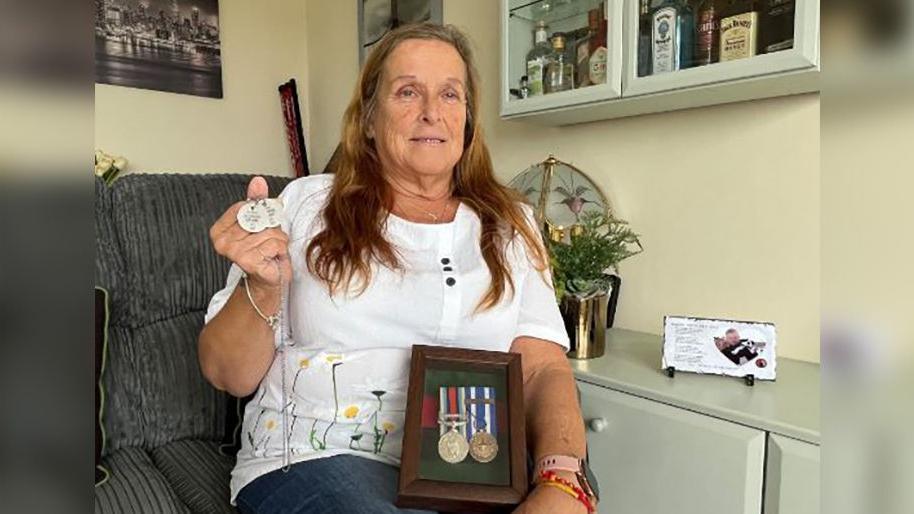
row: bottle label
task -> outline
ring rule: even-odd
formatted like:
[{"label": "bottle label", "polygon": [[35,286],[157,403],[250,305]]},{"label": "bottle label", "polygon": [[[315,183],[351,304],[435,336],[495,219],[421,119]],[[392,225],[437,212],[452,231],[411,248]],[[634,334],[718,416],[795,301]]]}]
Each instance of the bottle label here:
[{"label": "bottle label", "polygon": [[697,64],[709,64],[718,60],[719,56],[720,22],[717,12],[711,9],[700,12],[696,30],[697,34],[696,56]]},{"label": "bottle label", "polygon": [[608,52],[607,48],[602,46],[596,49],[595,49],[589,60],[589,72],[588,79],[591,84],[602,84],[606,82],[607,76],[607,64]]},{"label": "bottle label", "polygon": [[771,44],[766,47],[766,53],[771,53],[786,50],[793,48],[794,41],[792,38],[781,42]]},{"label": "bottle label", "polygon": [[537,30],[535,33],[535,44],[539,44],[548,42],[548,35],[547,31],[543,30]]},{"label": "bottle label", "polygon": [[529,96],[537,96],[543,94],[543,78],[544,64],[543,59],[538,58],[527,61],[527,72],[528,80]]},{"label": "bottle label", "polygon": [[678,23],[678,14],[676,9],[672,7],[666,7],[656,11],[652,17],[653,51],[653,73],[669,72],[678,69],[678,51],[679,42],[676,28]]},{"label": "bottle label", "polygon": [[721,21],[720,30],[720,61],[727,61],[745,58],[756,55],[757,51],[758,17],[758,13],[754,11],[725,18]]}]

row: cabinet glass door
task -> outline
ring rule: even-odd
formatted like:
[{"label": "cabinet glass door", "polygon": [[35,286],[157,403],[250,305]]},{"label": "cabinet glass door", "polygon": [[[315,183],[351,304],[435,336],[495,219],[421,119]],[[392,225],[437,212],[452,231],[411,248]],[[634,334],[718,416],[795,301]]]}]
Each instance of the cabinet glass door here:
[{"label": "cabinet glass door", "polygon": [[634,96],[819,67],[819,0],[628,0],[625,6],[626,44],[624,83],[624,96]]},{"label": "cabinet glass door", "polygon": [[622,0],[502,0],[502,40],[501,115],[507,117],[616,98],[621,95],[622,54]]}]

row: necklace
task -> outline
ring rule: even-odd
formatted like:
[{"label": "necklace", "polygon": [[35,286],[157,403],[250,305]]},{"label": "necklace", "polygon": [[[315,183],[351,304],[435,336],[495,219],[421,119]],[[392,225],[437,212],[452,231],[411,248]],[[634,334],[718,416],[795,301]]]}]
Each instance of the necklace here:
[{"label": "necklace", "polygon": [[393,178],[391,176],[388,180],[392,187],[402,194],[410,198],[422,200],[430,202],[436,202],[444,199],[452,195],[453,191],[453,183],[445,192],[438,196],[434,197],[413,192],[407,189]]},{"label": "necklace", "polygon": [[[416,203],[412,206],[417,210],[428,216],[428,217],[432,219],[433,223],[439,223],[445,216],[451,204],[451,199],[449,198],[444,204],[442,208],[436,213],[428,210],[422,207]],[[415,200],[411,198],[406,199],[412,200],[415,202]]]}]

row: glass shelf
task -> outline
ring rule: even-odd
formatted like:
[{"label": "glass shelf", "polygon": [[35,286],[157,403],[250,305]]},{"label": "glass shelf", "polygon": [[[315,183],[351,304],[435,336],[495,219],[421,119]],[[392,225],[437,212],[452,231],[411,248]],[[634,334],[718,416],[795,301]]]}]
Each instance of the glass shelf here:
[{"label": "glass shelf", "polygon": [[518,4],[509,10],[509,17],[517,17],[532,22],[544,21],[548,24],[559,23],[573,17],[586,14],[589,10],[599,7],[603,0],[528,0],[512,2],[512,5]]}]

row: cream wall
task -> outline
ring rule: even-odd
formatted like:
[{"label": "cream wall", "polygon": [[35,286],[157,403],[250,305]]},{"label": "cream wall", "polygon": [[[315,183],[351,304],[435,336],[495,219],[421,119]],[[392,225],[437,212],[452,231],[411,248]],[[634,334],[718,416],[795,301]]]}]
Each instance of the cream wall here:
[{"label": "cream wall", "polygon": [[98,84],[95,88],[95,147],[129,158],[129,171],[232,172],[246,173],[255,172],[288,175],[292,172],[277,89],[280,83],[296,77],[306,135],[310,132],[307,125],[308,74],[304,0],[220,0],[220,29],[222,44],[223,99],[215,99]]},{"label": "cream wall", "polygon": [[[580,166],[604,188],[618,212],[641,233],[646,252],[622,264],[623,288],[615,326],[659,333],[663,314],[674,314],[776,321],[779,334],[779,355],[813,361],[819,361],[819,96],[809,95],[608,121],[561,128],[544,128],[519,122],[505,122],[498,119],[498,2],[491,0],[446,0],[445,21],[463,28],[473,41],[484,86],[483,123],[498,174],[506,180],[551,152]],[[307,0],[307,45],[311,49],[309,78],[312,161],[316,169],[325,165],[338,140],[340,118],[352,91],[358,70],[356,1]]]}]

